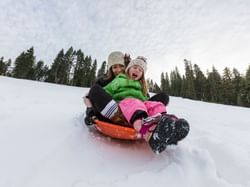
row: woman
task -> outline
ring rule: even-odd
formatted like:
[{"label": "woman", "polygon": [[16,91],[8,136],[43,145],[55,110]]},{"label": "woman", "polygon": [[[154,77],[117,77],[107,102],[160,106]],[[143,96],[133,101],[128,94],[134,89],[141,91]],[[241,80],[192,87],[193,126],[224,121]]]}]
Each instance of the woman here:
[{"label": "woman", "polygon": [[[118,51],[114,51],[109,54],[107,63],[108,70],[106,76],[100,78],[95,82],[95,86],[98,86],[103,87],[107,85],[109,83],[119,74],[125,71],[125,64],[128,64],[130,60],[130,56],[129,54],[125,54],[125,56],[122,52]],[[99,120],[109,121],[108,119],[103,117],[96,109],[95,103],[96,103],[94,98],[89,94],[84,98],[84,102],[87,107],[86,111],[85,124],[87,125],[91,125],[93,124],[92,119],[95,115]],[[90,91],[92,89],[91,87]],[[101,96],[102,95],[98,96],[101,97]]]}]

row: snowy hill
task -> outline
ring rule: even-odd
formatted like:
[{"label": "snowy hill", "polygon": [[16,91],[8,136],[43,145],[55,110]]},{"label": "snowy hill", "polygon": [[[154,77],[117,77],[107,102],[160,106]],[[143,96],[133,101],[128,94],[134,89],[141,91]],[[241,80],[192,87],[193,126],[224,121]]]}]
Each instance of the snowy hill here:
[{"label": "snowy hill", "polygon": [[117,187],[139,186],[150,187],[154,186],[189,187],[232,187],[250,187],[250,145],[249,141],[250,129],[250,109],[195,101],[175,97],[171,97],[168,112],[187,119],[191,125],[190,135],[179,146],[171,148],[162,154],[156,156],[144,142],[126,142],[110,139],[88,129],[83,123],[83,116],[85,109],[81,97],[87,93],[88,88],[79,88],[4,77],[0,76],[0,187]]}]

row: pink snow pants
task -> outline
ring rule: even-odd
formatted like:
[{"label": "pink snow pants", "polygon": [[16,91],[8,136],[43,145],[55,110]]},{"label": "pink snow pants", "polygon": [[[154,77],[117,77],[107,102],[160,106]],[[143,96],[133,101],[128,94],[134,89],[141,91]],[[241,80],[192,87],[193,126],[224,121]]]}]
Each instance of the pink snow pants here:
[{"label": "pink snow pants", "polygon": [[158,113],[166,112],[166,108],[165,105],[160,102],[154,101],[142,101],[138,99],[132,98],[125,98],[127,99],[123,99],[119,104],[119,106],[123,114],[128,122],[130,122],[130,120],[134,113],[138,110],[144,111],[150,116],[154,115]]}]

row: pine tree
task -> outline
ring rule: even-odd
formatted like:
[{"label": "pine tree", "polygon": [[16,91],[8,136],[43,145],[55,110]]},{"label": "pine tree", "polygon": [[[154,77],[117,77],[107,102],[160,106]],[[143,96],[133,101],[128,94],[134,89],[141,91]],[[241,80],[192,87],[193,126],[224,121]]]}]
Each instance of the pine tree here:
[{"label": "pine tree", "polygon": [[232,83],[233,85],[233,104],[236,105],[241,105],[240,102],[240,98],[242,87],[242,79],[243,79],[238,70],[234,68],[233,69],[232,75],[233,77]]},{"label": "pine tree", "polygon": [[222,81],[222,87],[221,91],[222,99],[222,103],[227,104],[233,104],[233,99],[234,93],[232,79],[232,75],[231,70],[227,67],[226,67],[223,72]]},{"label": "pine tree", "polygon": [[85,60],[84,58],[84,62],[83,65],[84,63],[83,70],[83,76],[85,77],[84,81],[84,85],[82,86],[87,87],[89,87],[90,86],[92,81],[91,78],[92,78],[91,75],[92,64],[92,60],[91,56],[86,56]]},{"label": "pine tree", "polygon": [[210,93],[210,96],[209,101],[219,103],[222,101],[221,96],[222,98],[221,93],[221,77],[217,70],[216,70],[214,66],[213,66],[212,70],[213,71],[208,73],[208,85]]},{"label": "pine tree", "polygon": [[181,94],[182,80],[181,76],[177,67],[176,66],[174,71],[171,71],[170,76],[170,95],[177,96],[181,96]]},{"label": "pine tree", "polygon": [[84,73],[84,55],[82,51],[80,50],[79,49],[76,53],[76,63],[74,68],[73,85],[76,86],[85,86],[84,83],[84,78],[85,80]]},{"label": "pine tree", "polygon": [[183,74],[181,84],[180,95],[180,96],[186,98],[187,96],[186,97],[187,93],[186,95],[188,88],[188,83],[186,78]]},{"label": "pine tree", "polygon": [[16,58],[15,63],[14,61],[15,66],[13,70],[13,77],[17,78],[30,79],[34,80],[34,66],[35,62],[34,49],[32,46],[31,48],[26,51],[28,52],[23,52]]},{"label": "pine tree", "polygon": [[163,91],[161,89],[158,85],[158,84],[151,79],[147,79],[146,81],[147,83],[148,91],[154,93],[159,93]]},{"label": "pine tree", "polygon": [[0,60],[0,75],[6,76],[10,75],[9,67],[11,66],[11,60],[10,59],[6,62],[4,61],[4,57],[1,57]]},{"label": "pine tree", "polygon": [[153,93],[160,93],[161,91],[161,90],[157,83],[154,83],[153,89]]},{"label": "pine tree", "polygon": [[73,49],[73,47],[70,47],[65,54],[63,49],[59,52],[52,65],[51,68],[48,73],[48,77],[45,81],[52,82],[59,84],[64,84],[69,85],[71,81],[71,78],[73,78],[73,75],[71,75],[71,72],[74,59],[75,52]]},{"label": "pine tree", "polygon": [[147,79],[147,83],[149,92],[153,92],[154,86],[153,80],[151,79]]},{"label": "pine tree", "polygon": [[161,74],[161,87],[160,85],[161,91],[166,92],[167,88],[166,87],[166,82],[165,77],[163,71]]},{"label": "pine tree", "polygon": [[48,71],[48,67],[46,65],[45,66],[43,61],[38,61],[34,68],[34,74],[35,80],[42,81],[44,81],[46,79],[47,71]]},{"label": "pine tree", "polygon": [[196,98],[199,100],[205,100],[205,92],[206,82],[206,78],[202,71],[200,69],[198,65],[196,64],[194,64],[194,87],[196,95]]},{"label": "pine tree", "polygon": [[106,61],[103,61],[103,62],[100,69],[98,70],[97,77],[99,78],[104,76],[106,72]]},{"label": "pine tree", "polygon": [[243,80],[243,87],[241,93],[241,98],[240,96],[241,102],[244,105],[242,106],[250,107],[250,64],[246,72],[245,78]]},{"label": "pine tree", "polygon": [[170,92],[170,82],[168,73],[166,71],[165,75],[165,79],[166,89],[166,93],[169,94]]},{"label": "pine tree", "polygon": [[244,106],[250,107],[250,64],[246,73],[246,83],[245,87],[246,97],[246,105]]},{"label": "pine tree", "polygon": [[65,50],[61,49],[58,54],[54,60],[54,61],[51,66],[51,67],[48,72],[48,76],[46,80],[45,80],[46,82],[59,83],[61,82],[60,77],[60,76],[62,69],[61,65],[63,62],[62,63],[64,56],[64,51]]},{"label": "pine tree", "polygon": [[0,75],[5,75],[6,70],[4,60],[3,62],[4,58],[5,57],[1,57],[0,60]]},{"label": "pine tree", "polygon": [[171,92],[170,91],[170,83],[168,74],[166,71],[165,75],[164,75],[163,71],[161,74],[161,86],[160,87],[162,92],[167,93]]},{"label": "pine tree", "polygon": [[192,99],[196,99],[196,95],[194,85],[194,74],[191,62],[185,59],[184,60],[185,68],[186,88],[184,96],[185,97]]},{"label": "pine tree", "polygon": [[92,86],[94,83],[96,79],[96,75],[97,65],[97,60],[95,59],[91,68],[90,75],[90,85],[88,86]]},{"label": "pine tree", "polygon": [[72,67],[75,55],[75,51],[74,51],[73,47],[70,47],[65,54],[62,62],[64,63],[62,63],[63,71],[61,72],[66,72],[61,74],[62,84],[70,85],[71,80],[73,77],[72,73],[71,75],[72,69]]}]

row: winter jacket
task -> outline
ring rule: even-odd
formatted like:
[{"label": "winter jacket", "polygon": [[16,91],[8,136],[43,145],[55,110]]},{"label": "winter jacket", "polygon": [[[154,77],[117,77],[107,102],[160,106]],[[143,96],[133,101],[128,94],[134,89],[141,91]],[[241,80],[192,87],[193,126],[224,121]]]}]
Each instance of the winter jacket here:
[{"label": "winter jacket", "polygon": [[115,101],[119,102],[124,99],[127,98],[136,98],[141,100],[144,101],[148,99],[148,97],[143,94],[141,83],[138,81],[130,79],[124,74],[118,74],[114,80],[104,87],[105,91],[110,94]]}]

